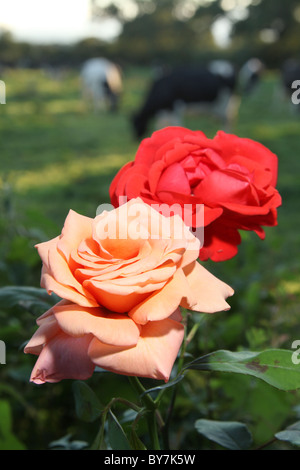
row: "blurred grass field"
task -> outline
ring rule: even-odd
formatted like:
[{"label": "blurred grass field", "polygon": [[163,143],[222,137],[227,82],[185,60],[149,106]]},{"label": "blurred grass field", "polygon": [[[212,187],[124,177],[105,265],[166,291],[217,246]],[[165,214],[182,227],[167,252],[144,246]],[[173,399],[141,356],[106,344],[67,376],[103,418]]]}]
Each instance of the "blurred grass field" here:
[{"label": "blurred grass field", "polygon": [[[0,189],[0,281],[1,285],[39,286],[41,264],[33,244],[59,235],[69,208],[93,218],[98,205],[109,201],[108,190],[113,177],[123,164],[134,158],[139,142],[134,140],[130,124],[130,116],[139,105],[148,86],[151,74],[145,69],[132,68],[124,71],[124,93],[119,114],[90,113],[81,100],[78,75],[73,71],[67,71],[55,78],[45,71],[19,70],[5,72],[6,105],[0,105],[0,140],[1,144]],[[273,347],[290,349],[293,341],[300,338],[299,312],[300,308],[299,212],[300,190],[300,115],[292,114],[290,104],[279,95],[276,73],[266,75],[256,92],[242,100],[238,119],[232,132],[240,136],[255,139],[269,147],[279,158],[278,188],[284,202],[278,213],[278,227],[266,229],[266,239],[262,241],[253,233],[243,233],[243,242],[236,258],[223,263],[205,263],[209,270],[234,287],[236,294],[230,301],[232,311],[203,318],[199,332],[190,350],[191,355],[223,348],[236,350],[248,348],[254,350]],[[90,442],[98,424],[82,424],[75,416],[70,382],[37,387],[27,382],[35,358],[23,355],[22,345],[35,330],[33,314],[21,305],[19,309],[4,308],[0,304],[0,338],[7,344],[7,364],[0,366],[0,448],[46,448],[50,442],[70,433],[75,438]],[[211,376],[190,372],[175,409],[173,444],[188,449],[202,446],[200,435],[195,435],[192,424],[199,417],[248,420],[254,431],[257,445],[268,440],[283,425],[300,416],[299,393],[282,393],[262,383],[238,376]],[[130,395],[123,378],[108,374],[99,379],[99,375],[90,380],[105,402],[121,390]],[[221,125],[212,118],[201,116],[187,116],[184,126],[202,130],[211,138]],[[5,427],[6,439],[1,438]]]}]

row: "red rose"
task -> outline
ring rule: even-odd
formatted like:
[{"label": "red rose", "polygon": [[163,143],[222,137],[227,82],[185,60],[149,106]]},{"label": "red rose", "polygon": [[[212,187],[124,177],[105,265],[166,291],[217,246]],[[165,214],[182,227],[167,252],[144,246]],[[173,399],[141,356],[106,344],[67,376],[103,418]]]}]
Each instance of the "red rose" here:
[{"label": "red rose", "polygon": [[126,164],[115,177],[110,187],[111,202],[116,207],[124,200],[139,197],[149,204],[157,206],[158,204],[187,206],[195,208],[184,223],[196,229],[197,225],[196,208],[200,204],[204,204],[204,238],[199,257],[203,260],[223,261],[236,255],[241,239],[239,230],[254,230],[262,240],[265,234],[261,226],[273,226],[277,224],[277,208],[281,203],[281,198],[276,188],[278,164],[277,156],[264,146],[258,142],[219,131],[213,139],[207,138],[203,132],[190,130],[180,127],[169,127],[153,133],[151,137],[143,140],[138,149],[135,160]]}]

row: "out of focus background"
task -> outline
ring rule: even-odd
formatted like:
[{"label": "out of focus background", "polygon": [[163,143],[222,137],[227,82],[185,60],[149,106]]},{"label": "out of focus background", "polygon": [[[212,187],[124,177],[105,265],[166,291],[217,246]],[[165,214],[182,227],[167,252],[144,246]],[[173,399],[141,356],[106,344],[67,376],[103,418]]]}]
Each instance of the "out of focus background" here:
[{"label": "out of focus background", "polygon": [[[260,141],[279,156],[278,188],[284,201],[278,212],[278,227],[266,228],[266,238],[263,242],[251,233],[243,233],[243,242],[236,258],[223,263],[205,263],[208,269],[235,288],[236,294],[231,300],[231,311],[203,318],[197,335],[186,352],[195,357],[219,349],[231,350],[280,348],[291,349],[292,341],[300,339],[299,220],[300,180],[300,6],[297,0],[54,0],[2,0],[0,11],[0,323],[0,339],[6,346],[4,363],[0,364],[0,449],[50,449],[58,441],[61,448],[80,448],[91,444],[99,428],[99,421],[83,422],[76,413],[73,385],[70,381],[39,386],[28,383],[35,357],[23,355],[23,346],[35,330],[35,318],[50,305],[46,295],[37,297],[35,289],[39,287],[41,264],[34,245],[59,234],[69,209],[94,218],[98,205],[109,201],[108,190],[114,176],[123,164],[133,159],[141,139],[150,135],[156,129],[173,124],[204,131],[211,138],[220,129]],[[254,434],[254,446],[261,446],[285,426],[300,418],[300,397],[298,392],[285,393],[245,376],[209,375],[191,370],[180,384],[170,428],[172,448],[191,449],[210,448],[210,443],[197,433],[193,423],[199,418],[246,422]],[[88,382],[105,405],[113,396],[132,397],[125,378],[101,372],[94,375]],[[213,75],[199,75],[194,96],[193,80],[187,71],[201,69]],[[115,412],[125,424],[128,417],[121,408]],[[174,85],[180,75],[181,93],[178,97]],[[32,294],[22,291],[23,287],[32,287]],[[166,406],[171,396],[165,391]]]}]

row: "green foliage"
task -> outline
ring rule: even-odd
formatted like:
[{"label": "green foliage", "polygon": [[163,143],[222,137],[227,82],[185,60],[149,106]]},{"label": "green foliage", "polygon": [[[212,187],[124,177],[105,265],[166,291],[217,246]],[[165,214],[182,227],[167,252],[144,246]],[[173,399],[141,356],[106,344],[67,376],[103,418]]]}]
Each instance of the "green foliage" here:
[{"label": "green foliage", "polygon": [[295,446],[300,446],[300,423],[299,421],[289,426],[284,430],[275,434],[276,439],[290,443]]},{"label": "green foliage", "polygon": [[15,435],[12,430],[12,419],[10,405],[8,401],[4,400],[0,400],[0,450],[25,450],[25,446],[19,440]]},{"label": "green foliage", "polygon": [[6,286],[0,288],[0,304],[2,309],[19,308],[30,311],[37,315],[42,313],[52,307],[56,303],[60,300],[55,294],[49,295],[44,289],[26,286]]},{"label": "green foliage", "polygon": [[130,450],[131,448],[130,444],[125,434],[121,425],[116,417],[110,409],[108,416],[108,439],[110,446],[113,450]]},{"label": "green foliage", "polygon": [[81,450],[87,447],[88,444],[86,442],[74,440],[71,440],[72,435],[67,435],[57,440],[52,442],[49,444],[49,448],[55,450]]},{"label": "green foliage", "polygon": [[[233,38],[243,44],[243,48],[248,52],[251,57],[252,52],[248,45],[251,44],[250,48],[267,64],[271,66],[279,66],[285,60],[290,57],[298,57],[299,53],[298,44],[299,16],[299,4],[297,0],[288,0],[285,4],[280,0],[263,0],[259,2],[253,2],[248,9],[248,15],[243,19],[234,25],[234,29]],[[264,33],[270,36],[270,40],[263,41]]]},{"label": "green foliage", "polygon": [[102,411],[103,407],[100,403],[99,400],[91,388],[84,382],[79,381],[75,381],[73,385],[73,389],[75,401],[75,406],[76,412],[79,418],[84,421],[91,422],[100,416]]},{"label": "green foliage", "polygon": [[192,369],[208,371],[228,372],[249,375],[256,377],[281,390],[290,391],[300,389],[300,370],[298,366],[292,362],[292,352],[289,350],[275,349],[273,350],[265,350],[261,352],[241,351],[242,352],[216,351],[203,357],[198,358],[184,367],[187,369]]},{"label": "green foliage", "polygon": [[221,446],[231,450],[246,450],[251,447],[252,443],[252,437],[250,432],[244,424],[236,422],[225,422],[215,421],[203,419],[200,419],[195,422],[195,426],[198,432],[207,438],[215,442]]}]

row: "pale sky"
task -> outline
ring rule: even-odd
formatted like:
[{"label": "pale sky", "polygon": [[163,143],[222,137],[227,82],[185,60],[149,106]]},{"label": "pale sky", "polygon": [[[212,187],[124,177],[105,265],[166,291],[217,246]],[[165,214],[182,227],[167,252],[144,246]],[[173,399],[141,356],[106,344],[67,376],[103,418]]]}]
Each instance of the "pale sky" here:
[{"label": "pale sky", "polygon": [[114,21],[92,22],[90,20],[89,0],[0,0],[0,28],[7,28],[13,35],[18,40],[43,43],[52,42],[59,42],[70,43],[89,36],[109,39],[119,32],[119,26]]},{"label": "pale sky", "polygon": [[[90,18],[90,0],[0,0],[0,28],[6,28],[11,32],[16,40],[40,43],[72,43],[86,37],[97,37],[103,39],[112,39],[117,36],[120,31],[120,24],[115,20],[111,20],[92,22]],[[229,30],[229,24],[225,21],[219,21],[214,25],[213,32],[218,44],[225,46]],[[126,8],[124,12],[130,17],[135,14],[135,6],[132,0],[117,0]],[[104,6],[109,0],[101,0]],[[228,2],[231,0],[223,0]]]}]

